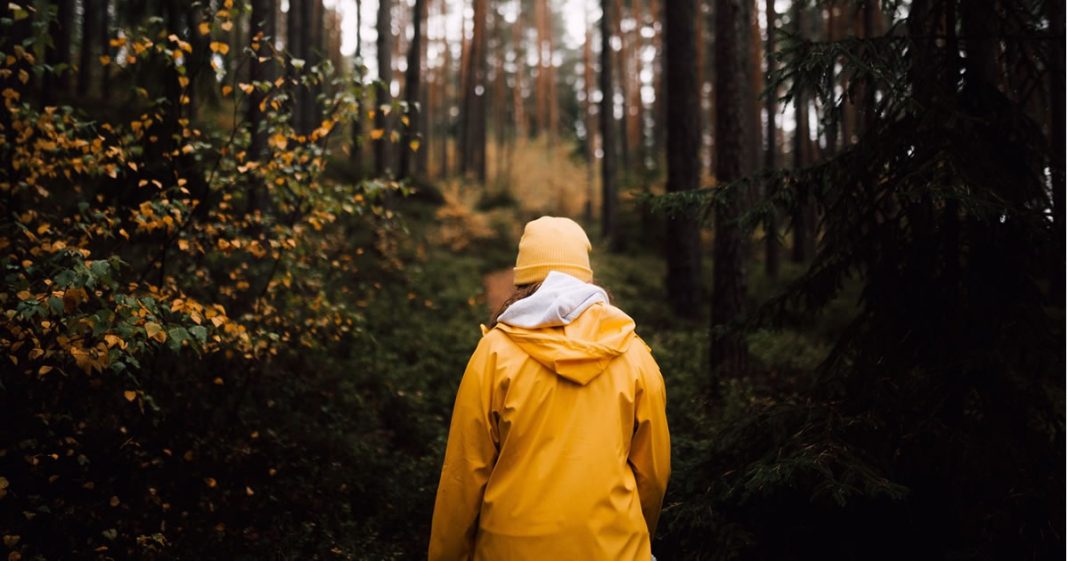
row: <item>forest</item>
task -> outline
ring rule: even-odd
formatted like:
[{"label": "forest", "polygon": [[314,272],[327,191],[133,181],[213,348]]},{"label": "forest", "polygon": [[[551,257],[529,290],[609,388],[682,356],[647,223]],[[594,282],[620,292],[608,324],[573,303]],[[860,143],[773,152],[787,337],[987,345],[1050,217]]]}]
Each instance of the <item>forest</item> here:
[{"label": "forest", "polygon": [[1065,3],[1049,0],[12,0],[0,3],[0,551],[7,561],[95,559],[375,560],[424,558],[456,387],[492,310],[511,292],[516,248],[524,223],[545,214],[581,222],[592,240],[594,278],[635,321],[664,374],[674,466],[652,552],[662,561],[1053,560],[1065,552]]}]

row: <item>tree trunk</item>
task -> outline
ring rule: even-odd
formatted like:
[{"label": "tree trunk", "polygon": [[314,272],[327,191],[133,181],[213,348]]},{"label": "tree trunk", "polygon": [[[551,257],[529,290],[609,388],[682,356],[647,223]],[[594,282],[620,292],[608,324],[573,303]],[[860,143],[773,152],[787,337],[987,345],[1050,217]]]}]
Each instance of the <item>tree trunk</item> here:
[{"label": "tree trunk", "polygon": [[416,0],[412,17],[413,36],[409,45],[405,81],[405,97],[408,107],[408,125],[405,130],[404,142],[400,150],[400,160],[398,170],[398,179],[407,177],[412,173],[413,147],[420,141],[421,135],[420,125],[421,121],[419,104],[421,93],[421,51],[423,44],[423,23],[426,17],[426,0]]},{"label": "tree trunk", "polygon": [[374,120],[376,133],[381,135],[374,141],[375,171],[377,176],[382,177],[391,174],[390,126],[392,118],[382,109],[391,105],[392,101],[390,86],[392,79],[392,4],[391,0],[379,0],[376,25],[377,33],[376,47],[379,79],[380,83],[376,85],[376,106],[374,110]]},{"label": "tree trunk", "polygon": [[[667,192],[672,193],[696,190],[700,185],[701,121],[693,117],[700,114],[699,87],[695,65],[697,48],[696,35],[697,0],[670,0],[664,4],[664,53],[663,57],[667,114],[666,129]],[[693,320],[699,317],[701,263],[700,232],[697,217],[684,213],[668,217],[665,254],[667,262],[666,294],[677,316]]]},{"label": "tree trunk", "polygon": [[[650,144],[650,152],[654,160],[654,168],[660,169],[662,149],[665,144],[666,128],[664,124],[666,120],[663,87],[662,64],[653,64],[653,84],[654,98],[652,108],[652,126]],[[662,27],[658,33],[656,25],[654,27],[651,42],[656,53],[655,59],[659,60],[663,55],[663,46]],[[649,0],[650,13],[654,14],[654,19],[661,16],[661,11],[658,0]],[[702,42],[702,34],[699,30],[696,34],[698,49],[697,55],[699,59],[703,51]],[[698,4],[698,17],[700,17],[701,3]],[[696,23],[698,30],[701,26],[700,20]],[[698,83],[700,88],[702,83],[699,78]]]},{"label": "tree trunk", "polygon": [[440,99],[439,122],[438,126],[440,139],[438,143],[439,174],[441,178],[447,178],[449,174],[449,141],[452,134],[450,129],[452,102],[450,96],[452,89],[451,85],[454,81],[449,74],[452,68],[452,55],[446,31],[447,3],[443,0],[440,4],[440,21],[442,21],[441,39],[443,54],[442,66],[439,71],[440,79]]},{"label": "tree trunk", "polygon": [[366,91],[364,85],[366,76],[362,50],[362,0],[355,0],[356,10],[356,44],[353,63],[354,71],[360,82],[360,87],[356,101],[356,114],[352,121],[352,135],[350,151],[350,160],[358,173],[362,176],[364,169],[364,152],[363,125],[366,108]]},{"label": "tree trunk", "polygon": [[[111,53],[110,40],[110,30],[109,25],[110,19],[109,8],[110,0],[99,0],[99,9],[98,28],[96,31],[99,35],[101,55],[110,57]],[[101,97],[106,100],[109,98],[111,91],[111,77],[110,72],[111,64],[107,65],[101,65],[101,71],[100,87]]]},{"label": "tree trunk", "polygon": [[1047,0],[1047,8],[1052,26],[1050,85],[1051,97],[1051,107],[1052,163],[1051,167],[1054,229],[1055,240],[1052,258],[1053,264],[1050,284],[1055,303],[1062,306],[1065,304],[1065,235],[1065,193],[1066,183],[1065,156],[1066,152],[1065,109],[1066,68],[1065,63],[1065,3],[1061,0]]},{"label": "tree trunk", "polygon": [[[249,79],[252,84],[274,80],[275,74],[273,52],[269,45],[276,35],[275,12],[275,0],[251,0],[250,30],[251,42],[255,55],[249,59]],[[261,158],[266,147],[267,130],[264,120],[264,112],[260,107],[266,100],[265,92],[255,86],[247,101],[247,117],[251,137],[249,149],[249,160],[257,160]],[[268,59],[260,63],[260,57]]]},{"label": "tree trunk", "polygon": [[602,212],[601,216],[602,236],[612,249],[618,249],[619,243],[617,229],[616,154],[614,128],[614,86],[612,76],[612,61],[613,55],[611,41],[614,19],[612,12],[613,0],[602,0],[602,16],[600,24],[601,40],[601,68],[600,81],[601,97],[600,120],[603,158],[602,159]]},{"label": "tree trunk", "polygon": [[625,179],[631,165],[630,158],[629,133],[627,123],[627,119],[629,112],[629,106],[627,96],[627,87],[628,81],[626,61],[627,45],[626,36],[623,31],[622,26],[623,15],[622,0],[615,0],[614,25],[614,32],[620,40],[620,50],[616,54],[618,83],[621,103],[621,116],[619,120],[618,138],[619,146],[619,166],[623,171]]},{"label": "tree trunk", "polygon": [[[795,184],[797,202],[792,217],[793,242],[791,258],[796,263],[803,263],[811,257],[811,238],[812,224],[810,224],[809,199],[806,186]],[[809,121],[809,105],[805,91],[798,91],[794,98],[795,129],[792,146],[793,166],[795,170],[800,169],[811,163],[810,154],[811,147]],[[794,21],[796,33],[804,33],[804,7],[795,7]]]},{"label": "tree trunk", "polygon": [[587,170],[587,186],[586,199],[584,207],[584,219],[587,224],[593,223],[594,176],[596,165],[596,126],[593,110],[593,81],[594,77],[593,62],[593,31],[588,22],[588,11],[587,15],[585,39],[583,47],[583,91],[584,95],[583,112],[583,122],[586,133],[585,146]]},{"label": "tree trunk", "polygon": [[91,69],[94,65],[93,56],[94,31],[97,27],[96,20],[99,16],[100,11],[96,4],[98,0],[82,0],[82,15],[81,38],[79,53],[79,63],[77,85],[77,93],[80,98],[88,95],[91,79]]},{"label": "tree trunk", "polygon": [[[323,59],[324,11],[322,0],[304,0],[303,5],[302,21],[309,22],[304,31],[303,42],[303,56],[309,69],[322,63]],[[303,106],[301,118],[302,125],[301,133],[307,135],[319,126],[320,114],[317,98],[321,90],[321,84],[317,84],[302,89],[302,102]]]},{"label": "tree trunk", "polygon": [[487,0],[473,0],[473,20],[472,35],[469,51],[466,59],[468,67],[465,73],[466,81],[464,85],[463,104],[461,115],[462,124],[461,137],[461,173],[474,173],[480,182],[485,183],[486,176],[485,153],[485,144],[486,108],[484,103],[486,67],[486,34]]},{"label": "tree trunk", "polygon": [[[71,53],[71,39],[73,35],[74,9],[73,0],[59,0],[54,3],[57,7],[56,18],[50,22],[49,31],[51,43],[46,52],[46,63],[53,67],[53,74],[45,74],[43,98],[47,104],[55,103],[58,95],[69,93]],[[61,69],[56,69],[61,65],[65,67]]]},{"label": "tree trunk", "polygon": [[[297,80],[301,72],[293,63],[294,59],[301,59],[304,28],[304,23],[302,19],[302,5],[312,0],[289,0],[286,27],[286,50],[289,55],[290,64],[288,66],[288,72],[290,80]],[[290,85],[290,115],[291,125],[295,131],[301,131],[301,114],[303,110],[301,99],[302,85]]]},{"label": "tree trunk", "polygon": [[[717,181],[725,185],[751,173],[750,148],[751,137],[746,129],[746,112],[751,111],[752,101],[744,98],[746,76],[743,64],[743,52],[749,49],[744,32],[750,23],[743,3],[751,0],[717,0],[715,17],[716,117],[715,121]],[[743,196],[736,194],[717,204],[715,214],[714,270],[711,321],[710,373],[714,379],[740,375],[747,369],[747,351],[744,337],[730,332],[732,324],[743,315],[746,284],[744,264],[745,236],[737,222],[742,211]]]},{"label": "tree trunk", "polygon": [[[764,162],[765,170],[777,170],[779,157],[778,137],[776,122],[778,91],[767,91],[765,98],[766,130],[765,140],[766,144]],[[778,236],[778,218],[776,209],[772,208],[765,225],[765,272],[769,278],[777,278],[780,271],[780,246]],[[777,21],[775,9],[775,0],[765,0],[766,31],[767,35],[766,41],[765,58],[767,72],[770,76],[776,67],[774,57],[776,46],[775,28]],[[774,182],[768,181],[765,186],[765,196],[769,198],[775,195]]]}]

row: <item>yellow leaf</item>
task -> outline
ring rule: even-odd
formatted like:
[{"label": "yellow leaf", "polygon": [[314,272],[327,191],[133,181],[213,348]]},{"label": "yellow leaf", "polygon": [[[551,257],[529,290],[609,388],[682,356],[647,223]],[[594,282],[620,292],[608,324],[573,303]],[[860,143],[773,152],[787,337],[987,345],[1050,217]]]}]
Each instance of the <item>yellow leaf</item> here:
[{"label": "yellow leaf", "polygon": [[42,376],[46,374],[51,371],[53,367],[46,365],[44,365],[40,367],[38,371],[38,375]]},{"label": "yellow leaf", "polygon": [[211,51],[222,55],[226,55],[229,51],[229,45],[223,42],[212,41],[209,46]]},{"label": "yellow leaf", "polygon": [[213,383],[216,385],[224,385],[224,380],[220,377],[216,377],[215,379],[214,377]]},{"label": "yellow leaf", "polygon": [[209,477],[204,479],[206,485],[210,488],[215,488],[217,485],[217,481],[213,478]]},{"label": "yellow leaf", "polygon": [[418,139],[411,139],[408,144],[410,149],[414,152],[419,150],[420,144],[420,140]]},{"label": "yellow leaf", "polygon": [[129,390],[127,390],[123,392],[123,397],[129,402],[131,402],[135,400],[137,396],[137,392]]},{"label": "yellow leaf", "polygon": [[127,343],[121,338],[116,335],[112,334],[106,334],[104,338],[108,348],[112,348],[117,346],[121,349],[125,349],[127,347]]},{"label": "yellow leaf", "polygon": [[239,83],[238,86],[241,91],[248,95],[252,93],[254,89],[253,85],[246,83]]},{"label": "yellow leaf", "polygon": [[20,82],[24,84],[28,83],[30,76],[29,78],[29,73],[25,70],[24,69],[20,69],[18,74]]},{"label": "yellow leaf", "polygon": [[405,126],[409,126],[410,124],[410,120],[408,116],[409,115],[403,115],[400,120]]},{"label": "yellow leaf", "polygon": [[3,535],[3,542],[6,547],[13,549],[19,541],[21,537],[18,535]]},{"label": "yellow leaf", "polygon": [[276,134],[272,136],[270,140],[270,144],[275,147],[279,150],[284,150],[287,145],[287,141],[286,136],[280,133],[276,133]]},{"label": "yellow leaf", "polygon": [[166,341],[167,337],[166,333],[158,323],[154,322],[147,322],[144,327],[148,337],[155,340],[160,343],[164,343]]},{"label": "yellow leaf", "polygon": [[201,22],[198,26],[198,30],[201,35],[208,35],[211,31],[211,26],[209,22]]},{"label": "yellow leaf", "polygon": [[382,129],[375,129],[370,132],[370,136],[373,140],[377,140],[381,139],[384,135],[385,131]]},{"label": "yellow leaf", "polygon": [[100,62],[102,66],[107,66],[110,64],[112,60],[110,56],[106,55],[101,55],[99,58],[99,62]]},{"label": "yellow leaf", "polygon": [[17,293],[17,297],[21,300],[23,301],[28,300],[32,298],[32,294],[27,290],[22,290]]},{"label": "yellow leaf", "polygon": [[180,87],[185,88],[187,87],[190,81],[188,77],[184,76],[179,76],[178,79],[180,86]]},{"label": "yellow leaf", "polygon": [[229,96],[232,92],[233,88],[229,85],[225,85],[221,87],[223,97]]},{"label": "yellow leaf", "polygon": [[120,503],[120,501],[117,496],[112,496],[109,501],[109,505],[112,507],[117,507]]},{"label": "yellow leaf", "polygon": [[232,30],[233,26],[233,25],[232,21],[224,21],[220,26],[224,31],[228,31]]}]

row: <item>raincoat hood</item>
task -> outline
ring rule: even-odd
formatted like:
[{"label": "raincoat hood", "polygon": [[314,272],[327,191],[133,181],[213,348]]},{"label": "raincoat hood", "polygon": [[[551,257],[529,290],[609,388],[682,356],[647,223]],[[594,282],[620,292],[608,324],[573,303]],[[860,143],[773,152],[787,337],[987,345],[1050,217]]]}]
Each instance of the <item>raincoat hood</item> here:
[{"label": "raincoat hood", "polygon": [[529,356],[559,376],[585,386],[603,372],[614,358],[626,352],[635,337],[635,323],[628,315],[610,304],[603,289],[565,274],[553,270],[534,294],[513,304],[500,315],[496,328],[502,331]]}]

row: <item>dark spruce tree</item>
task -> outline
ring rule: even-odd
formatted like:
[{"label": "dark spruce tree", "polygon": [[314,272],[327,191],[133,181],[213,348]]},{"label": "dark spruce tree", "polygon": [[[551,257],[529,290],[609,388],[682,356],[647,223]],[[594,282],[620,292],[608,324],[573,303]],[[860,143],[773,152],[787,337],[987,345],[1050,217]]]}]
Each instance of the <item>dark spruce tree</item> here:
[{"label": "dark spruce tree", "polygon": [[[1051,115],[1063,117],[1063,6],[1043,7],[1027,0],[1006,0],[997,4],[954,0],[914,0],[887,13],[886,31],[876,18],[864,24],[865,36],[817,42],[795,32],[781,38],[773,84],[784,89],[784,103],[804,99],[820,108],[821,127],[834,126],[842,105],[855,95],[864,112],[856,144],[845,143],[830,159],[756,177],[728,176],[732,181],[711,193],[666,195],[662,206],[673,207],[710,199],[717,212],[770,176],[777,185],[774,196],[743,216],[742,225],[758,224],[772,207],[795,213],[809,203],[795,195],[805,191],[821,217],[819,252],[807,256],[807,269],[781,293],[750,314],[746,327],[803,328],[848,286],[859,286],[856,311],[819,367],[794,379],[790,392],[757,390],[748,407],[712,408],[717,427],[703,442],[685,442],[687,461],[679,467],[679,509],[666,511],[658,555],[699,559],[1060,559],[1065,548],[1064,343],[1063,274],[1050,274],[1050,256],[1064,264],[1057,210],[1064,174],[1063,137],[1050,142],[1043,127]],[[792,14],[819,14],[803,2],[796,2]],[[869,19],[869,7],[836,3]],[[1058,109],[1041,101],[1048,83]],[[738,9],[725,0],[716,9]]]}]

